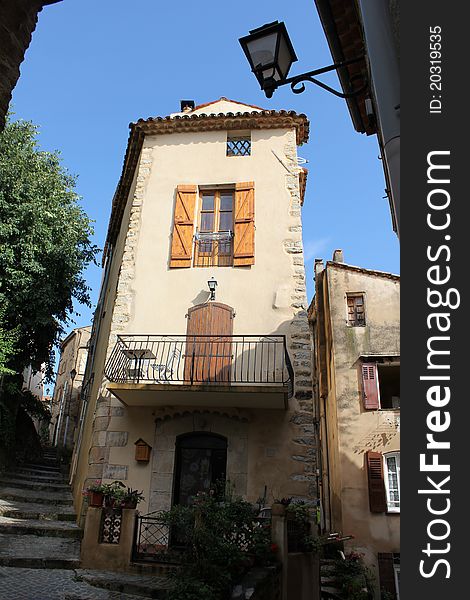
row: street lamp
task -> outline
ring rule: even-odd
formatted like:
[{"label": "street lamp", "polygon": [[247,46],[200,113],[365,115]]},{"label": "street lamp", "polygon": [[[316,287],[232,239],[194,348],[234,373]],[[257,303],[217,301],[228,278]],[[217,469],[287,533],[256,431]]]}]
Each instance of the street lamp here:
[{"label": "street lamp", "polygon": [[[341,93],[315,78],[317,75],[336,70],[364,59],[363,55],[319,69],[301,74],[287,79],[288,73],[293,62],[298,61],[286,28],[283,22],[274,21],[259,28],[250,31],[249,35],[239,39],[242,48],[259,83],[267,98],[271,98],[275,90],[282,85],[290,84],[292,91],[297,94],[305,91],[305,86],[302,82],[307,81],[311,82],[341,98],[350,98],[358,95],[365,91],[368,85],[366,80],[359,89],[352,89],[347,93]],[[351,76],[351,82],[358,79],[363,79],[362,75]]]},{"label": "street lamp", "polygon": [[213,301],[214,299],[215,301],[215,291],[218,284],[218,283],[214,277],[213,276],[207,281],[210,293],[211,294],[209,300]]}]

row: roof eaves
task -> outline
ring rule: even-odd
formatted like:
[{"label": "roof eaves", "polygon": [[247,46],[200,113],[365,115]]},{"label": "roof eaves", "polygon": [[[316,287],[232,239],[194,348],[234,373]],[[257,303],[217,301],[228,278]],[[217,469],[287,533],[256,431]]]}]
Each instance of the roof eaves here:
[{"label": "roof eaves", "polygon": [[387,278],[400,281],[400,275],[395,274],[388,272],[381,271],[369,269],[348,264],[334,261],[327,261],[326,267],[333,267],[337,268],[350,270],[361,273],[374,276],[378,276]]}]

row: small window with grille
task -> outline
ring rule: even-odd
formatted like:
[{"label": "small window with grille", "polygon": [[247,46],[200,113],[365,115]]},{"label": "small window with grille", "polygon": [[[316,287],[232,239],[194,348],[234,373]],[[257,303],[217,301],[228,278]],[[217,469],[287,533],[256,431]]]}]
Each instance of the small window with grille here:
[{"label": "small window with grille", "polygon": [[251,135],[249,131],[247,132],[229,132],[227,135],[227,144],[226,155],[230,157],[235,156],[247,156],[251,155]]},{"label": "small window with grille", "polygon": [[347,322],[349,326],[365,326],[366,322],[365,319],[364,298],[364,294],[360,293],[351,294],[347,293]]}]

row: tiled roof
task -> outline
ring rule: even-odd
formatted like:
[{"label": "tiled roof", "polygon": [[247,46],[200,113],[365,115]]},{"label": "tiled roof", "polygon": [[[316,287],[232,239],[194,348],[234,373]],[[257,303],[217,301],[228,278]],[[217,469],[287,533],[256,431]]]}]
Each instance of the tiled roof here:
[{"label": "tiled roof", "polygon": [[106,242],[103,254],[103,265],[106,258],[109,245],[114,243],[117,237],[128,196],[130,190],[145,136],[205,131],[210,130],[269,129],[296,129],[296,140],[298,145],[307,142],[309,134],[309,122],[305,114],[298,114],[294,111],[259,110],[233,113],[232,112],[213,114],[187,114],[162,117],[149,117],[130,124],[130,133],[121,176],[116,191],[114,195]]}]

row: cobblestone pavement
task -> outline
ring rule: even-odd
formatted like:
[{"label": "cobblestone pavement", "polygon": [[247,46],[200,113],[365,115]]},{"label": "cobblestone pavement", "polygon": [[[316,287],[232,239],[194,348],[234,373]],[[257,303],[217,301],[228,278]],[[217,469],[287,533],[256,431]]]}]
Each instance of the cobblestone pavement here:
[{"label": "cobblestone pavement", "polygon": [[80,576],[73,570],[53,569],[33,569],[6,567],[0,567],[0,600],[143,600],[143,596],[137,596],[96,588],[83,581]]}]

